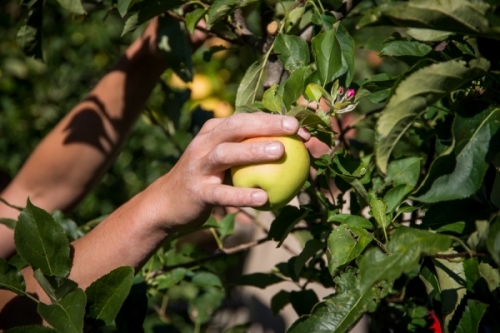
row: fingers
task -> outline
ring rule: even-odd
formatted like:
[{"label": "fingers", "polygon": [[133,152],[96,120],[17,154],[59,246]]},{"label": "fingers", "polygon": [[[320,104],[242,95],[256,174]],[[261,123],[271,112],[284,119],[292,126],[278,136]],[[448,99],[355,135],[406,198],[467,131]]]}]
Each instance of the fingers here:
[{"label": "fingers", "polygon": [[268,200],[267,194],[263,189],[239,188],[226,185],[214,184],[207,184],[201,188],[201,194],[205,202],[212,205],[221,206],[246,207],[258,207],[264,205]]},{"label": "fingers", "polygon": [[206,140],[218,144],[224,142],[239,142],[246,138],[264,136],[270,136],[291,135],[296,133],[299,129],[299,122],[293,117],[276,115],[261,113],[255,113],[251,114],[237,114],[227,118],[215,126],[212,131],[208,132]]},{"label": "fingers", "polygon": [[310,133],[307,129],[303,128],[300,128],[297,133],[297,134],[301,139],[302,141],[307,142],[311,138],[311,134]]},{"label": "fingers", "polygon": [[283,154],[285,150],[283,144],[277,141],[259,141],[257,142],[229,143],[222,143],[215,147],[207,156],[207,162],[203,165],[208,169],[207,173],[225,170],[234,165],[250,164],[262,162],[274,161],[280,158]]}]

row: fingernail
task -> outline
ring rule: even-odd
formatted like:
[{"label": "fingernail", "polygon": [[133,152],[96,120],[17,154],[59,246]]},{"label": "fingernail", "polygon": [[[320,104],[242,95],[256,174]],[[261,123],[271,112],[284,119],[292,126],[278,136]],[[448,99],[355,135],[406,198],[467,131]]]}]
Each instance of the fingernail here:
[{"label": "fingernail", "polygon": [[268,155],[277,156],[281,154],[281,145],[278,143],[269,143],[271,144],[267,144],[265,148],[265,151]]},{"label": "fingernail", "polygon": [[283,128],[289,131],[293,131],[297,129],[297,121],[295,118],[291,117],[286,117],[283,121]]},{"label": "fingernail", "polygon": [[263,191],[257,191],[259,192],[255,192],[252,194],[252,198],[255,203],[259,205],[262,205],[266,203],[267,201],[267,194]]}]

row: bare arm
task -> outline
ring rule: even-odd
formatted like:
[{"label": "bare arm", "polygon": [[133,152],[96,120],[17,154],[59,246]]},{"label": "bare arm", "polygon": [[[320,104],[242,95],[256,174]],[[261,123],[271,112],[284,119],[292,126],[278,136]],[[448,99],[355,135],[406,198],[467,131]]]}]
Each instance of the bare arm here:
[{"label": "bare arm", "polygon": [[[267,193],[261,189],[237,188],[223,184],[225,171],[233,165],[272,161],[280,158],[284,152],[284,146],[278,141],[241,143],[243,139],[256,136],[273,136],[297,133],[299,125],[296,119],[291,117],[263,114],[239,114],[223,120],[214,119],[206,123],[198,135],[191,143],[179,161],[169,173],[160,178],[117,210],[87,235],[72,243],[74,251],[73,267],[69,277],[85,288],[99,277],[120,266],[126,265],[139,269],[148,258],[168,235],[174,232],[201,225],[208,217],[214,206],[260,206],[267,202]],[[17,316],[22,315],[21,321],[26,325],[29,318],[34,322],[41,321],[35,312],[30,318],[20,308],[26,309],[33,301],[25,299],[21,307],[20,298],[7,291],[0,291],[0,316],[4,316],[5,320],[12,320]],[[27,282],[27,291],[31,293],[43,301],[48,302],[47,297],[33,278],[31,269],[23,272]]]},{"label": "bare arm", "polygon": [[[71,110],[38,146],[15,178],[0,196],[12,204],[23,207],[28,197],[37,205],[49,211],[70,209],[78,203],[93,187],[114,160],[142,109],[149,95],[166,66],[156,47],[156,29],[157,21],[153,20],[141,36],[129,48],[113,69],[103,78],[84,100]],[[7,258],[15,252],[11,230],[0,224],[0,257]],[[17,211],[0,203],[0,217],[16,219],[18,215]]]}]

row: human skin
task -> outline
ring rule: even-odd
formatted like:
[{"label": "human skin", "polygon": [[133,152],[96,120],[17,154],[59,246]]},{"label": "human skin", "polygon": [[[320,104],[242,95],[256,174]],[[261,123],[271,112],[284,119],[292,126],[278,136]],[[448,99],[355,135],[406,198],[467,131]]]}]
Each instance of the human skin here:
[{"label": "human skin", "polygon": [[[235,164],[271,161],[279,158],[284,150],[279,142],[262,143],[241,147],[240,141],[248,137],[264,135],[275,136],[299,133],[305,140],[309,134],[300,129],[295,118],[262,114],[232,116],[227,119],[213,119],[205,125],[173,169],[119,208],[91,232],[71,244],[73,252],[73,267],[69,277],[77,282],[84,289],[99,277],[120,266],[131,266],[138,270],[168,235],[179,230],[197,226],[205,221],[214,205],[245,206],[257,207],[267,202],[267,195],[263,190],[249,189],[237,189],[222,183],[226,169]],[[0,196],[13,205],[24,206],[28,197],[36,205],[50,212],[54,210],[68,210],[75,206],[97,182],[119,152],[152,89],[167,66],[156,48],[156,20],[153,20],[141,37],[132,44],[112,71],[107,74],[81,103],[71,110],[38,146],[18,174]],[[33,301],[0,289],[0,330],[19,324],[42,323],[35,311],[28,311],[36,305]],[[0,224],[0,257],[8,258],[15,253],[12,231]],[[30,268],[22,271],[26,281],[27,291],[43,302],[50,301],[34,279]],[[19,211],[0,203],[0,217],[17,219]]]}]

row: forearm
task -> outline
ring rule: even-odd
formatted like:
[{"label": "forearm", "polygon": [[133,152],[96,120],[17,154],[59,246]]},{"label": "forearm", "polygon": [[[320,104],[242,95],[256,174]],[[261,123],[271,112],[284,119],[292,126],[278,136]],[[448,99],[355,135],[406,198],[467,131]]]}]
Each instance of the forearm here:
[{"label": "forearm", "polygon": [[[38,206],[49,211],[58,210],[66,210],[74,206],[97,182],[118,153],[141,111],[149,95],[166,66],[156,47],[156,20],[147,27],[143,35],[132,44],[116,65],[98,84],[83,101],[70,111],[37,147],[13,181],[0,195],[4,199],[17,206],[24,206],[28,197]],[[7,247],[5,242],[9,242],[11,232],[5,231],[5,227],[1,226],[0,233],[3,243],[0,247],[0,256],[4,257],[13,251],[12,246]],[[0,203],[0,217],[15,219],[19,213],[15,210]]]}]

